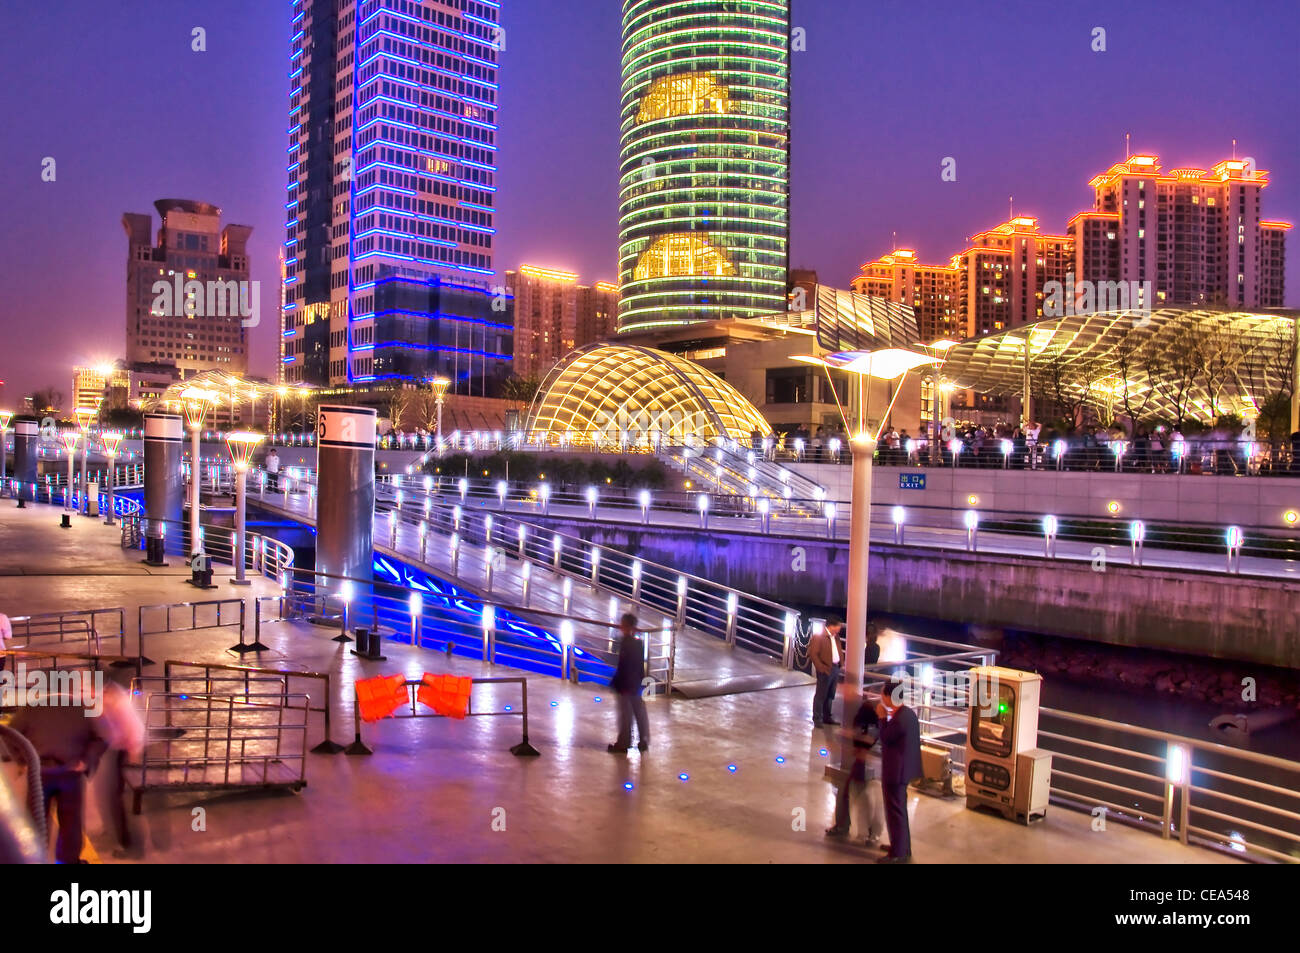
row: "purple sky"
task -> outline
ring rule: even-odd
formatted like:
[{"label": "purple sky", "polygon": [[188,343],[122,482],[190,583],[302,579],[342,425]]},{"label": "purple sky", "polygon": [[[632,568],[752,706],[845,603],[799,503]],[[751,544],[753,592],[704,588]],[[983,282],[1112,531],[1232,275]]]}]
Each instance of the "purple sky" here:
[{"label": "purple sky", "polygon": [[[1013,193],[1017,214],[1035,214],[1053,232],[1092,200],[1087,178],[1123,158],[1124,132],[1132,132],[1133,151],[1154,151],[1170,166],[1208,166],[1230,154],[1232,138],[1274,176],[1262,199],[1266,218],[1300,219],[1300,14],[1293,0],[1263,0],[1230,8],[1207,0],[1093,0],[1083,5],[1039,0],[887,4],[872,0],[796,0],[794,22],[806,30],[808,50],[795,54],[792,265],[816,268],[825,282],[845,287],[861,263],[891,249],[891,232],[928,261],[946,261],[970,234],[1004,220]],[[289,3],[276,0],[47,1],[5,4],[0,17],[0,66],[7,103],[0,167],[6,187],[0,207],[0,374],[6,406],[43,384],[68,392],[72,364],[111,359],[124,353],[125,238],[119,222],[123,211],[150,212],[157,197],[191,197],[220,205],[228,221],[252,225],[253,278],[263,281],[263,325],[253,336],[253,372],[270,375],[274,368],[277,243],[282,235]],[[616,278],[619,33],[619,0],[504,0],[497,269],[527,261],[577,270],[585,281]],[[1288,304],[1300,304],[1300,235],[1289,239]],[[957,182],[940,181],[940,162],[948,155],[957,159]],[[206,28],[208,52],[190,51],[192,27]],[[1093,27],[1107,29],[1107,52],[1089,50]],[[39,180],[44,156],[57,159],[57,182]]]}]

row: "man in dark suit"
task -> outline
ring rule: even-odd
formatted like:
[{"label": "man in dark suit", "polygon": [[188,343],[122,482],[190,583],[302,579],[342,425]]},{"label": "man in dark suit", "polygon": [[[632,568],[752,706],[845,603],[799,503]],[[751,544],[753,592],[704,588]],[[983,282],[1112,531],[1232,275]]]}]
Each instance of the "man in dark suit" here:
[{"label": "man in dark suit", "polygon": [[620,622],[621,637],[619,645],[619,658],[610,684],[617,697],[619,721],[619,731],[617,741],[606,748],[612,753],[626,754],[631,745],[632,720],[636,721],[639,751],[648,751],[649,743],[648,716],[642,692],[645,673],[645,645],[636,633],[637,617],[631,612],[622,615]]},{"label": "man in dark suit", "polygon": [[912,780],[922,775],[919,722],[915,713],[902,702],[903,689],[900,682],[890,681],[875,709],[881,721],[880,740],[882,751],[881,778],[887,828],[890,839],[886,854],[877,863],[907,863],[911,861],[910,831],[907,810],[907,787]]}]

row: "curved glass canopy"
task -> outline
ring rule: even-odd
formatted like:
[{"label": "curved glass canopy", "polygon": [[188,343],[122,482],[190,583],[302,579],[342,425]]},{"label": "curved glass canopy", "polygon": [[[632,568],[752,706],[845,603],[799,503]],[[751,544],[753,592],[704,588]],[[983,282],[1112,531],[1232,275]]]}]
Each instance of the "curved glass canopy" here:
[{"label": "curved glass canopy", "polygon": [[649,447],[661,441],[672,443],[710,442],[721,437],[748,442],[755,431],[768,436],[772,429],[760,412],[731,385],[699,365],[677,355],[646,347],[615,344],[594,344],[574,351],[547,374],[530,410],[525,427],[530,439],[578,445]]}]

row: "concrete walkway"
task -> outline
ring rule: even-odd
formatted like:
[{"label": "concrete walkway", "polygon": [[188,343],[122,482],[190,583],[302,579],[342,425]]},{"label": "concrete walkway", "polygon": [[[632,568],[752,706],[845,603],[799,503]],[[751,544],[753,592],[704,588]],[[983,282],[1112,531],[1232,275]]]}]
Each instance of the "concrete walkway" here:
[{"label": "concrete walkway", "polygon": [[[656,698],[649,702],[652,743],[649,753],[614,756],[604,750],[616,727],[608,692],[530,675],[530,737],[542,757],[517,759],[507,749],[520,739],[520,723],[515,717],[390,720],[363,729],[374,756],[310,755],[307,788],[299,794],[152,795],[145,797],[146,861],[191,863],[622,862],[808,863],[871,861],[877,854],[851,844],[828,843],[821,832],[831,819],[834,793],[822,777],[834,741],[809,725],[810,686],[688,700]],[[77,607],[122,605],[133,620],[136,605],[189,600],[188,570],[179,560],[163,571],[139,565],[139,553],[120,550],[116,530],[77,516],[70,531],[58,530],[58,510],[42,505],[19,511],[0,501],[0,611],[15,615]],[[1052,807],[1045,820],[1028,828],[964,808],[963,802],[913,793],[909,800],[915,856],[918,863],[1218,863],[1232,859],[1112,823],[1103,831],[1092,831],[1092,817]],[[335,740],[350,741],[352,679],[385,672],[517,675],[508,669],[387,642],[388,662],[363,662],[332,640],[334,630],[287,622],[263,628],[270,651],[245,662],[329,671],[334,677]],[[229,629],[172,634],[159,657],[231,662]],[[517,687],[507,684],[475,695],[475,710],[518,704]],[[103,861],[115,863],[113,848],[92,817],[92,839]],[[275,587],[259,579],[250,592],[222,583],[221,595],[270,593]],[[196,807],[205,808],[203,831],[193,830]],[[311,740],[319,738],[320,721],[313,721]]]}]

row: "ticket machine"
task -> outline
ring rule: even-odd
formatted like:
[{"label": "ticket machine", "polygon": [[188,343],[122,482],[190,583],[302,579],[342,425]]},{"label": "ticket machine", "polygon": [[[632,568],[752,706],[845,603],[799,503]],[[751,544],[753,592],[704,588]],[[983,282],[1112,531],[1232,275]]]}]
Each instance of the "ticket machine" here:
[{"label": "ticket machine", "polygon": [[1037,748],[1037,726],[1042,678],[1038,674],[994,666],[981,666],[970,670],[970,710],[966,758],[966,795],[968,808],[987,807],[997,810],[1007,817],[1027,823],[1033,818],[1045,816],[1050,786],[1051,755]]}]

